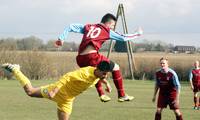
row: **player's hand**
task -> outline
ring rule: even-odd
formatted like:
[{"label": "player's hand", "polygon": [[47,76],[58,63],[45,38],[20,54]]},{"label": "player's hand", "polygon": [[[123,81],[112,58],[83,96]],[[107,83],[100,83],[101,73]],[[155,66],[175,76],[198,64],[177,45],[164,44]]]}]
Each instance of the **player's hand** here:
[{"label": "player's hand", "polygon": [[179,105],[179,99],[176,99],[176,104]]},{"label": "player's hand", "polygon": [[104,83],[106,87],[105,91],[110,93],[112,89],[108,81],[104,78],[99,80],[103,83]]},{"label": "player's hand", "polygon": [[144,34],[143,33],[143,29],[140,27],[138,27],[135,32],[139,34],[140,35]]},{"label": "player's hand", "polygon": [[109,93],[112,91],[112,87],[111,87],[109,82],[105,79],[104,80],[102,80],[106,82],[105,86],[106,84],[106,88],[105,91]]},{"label": "player's hand", "polygon": [[152,102],[155,102],[155,97],[153,97],[152,100]]},{"label": "player's hand", "polygon": [[109,83],[107,81],[106,86],[106,87],[105,91],[109,93],[113,90],[112,89]]},{"label": "player's hand", "polygon": [[194,90],[194,86],[191,86],[191,90]]},{"label": "player's hand", "polygon": [[61,47],[63,44],[63,40],[62,42],[59,38],[58,40],[56,40],[54,44],[56,48],[57,47]]},{"label": "player's hand", "polygon": [[60,89],[56,88],[54,89],[48,93],[48,95],[50,99],[54,98],[54,97],[57,93],[59,90]]}]

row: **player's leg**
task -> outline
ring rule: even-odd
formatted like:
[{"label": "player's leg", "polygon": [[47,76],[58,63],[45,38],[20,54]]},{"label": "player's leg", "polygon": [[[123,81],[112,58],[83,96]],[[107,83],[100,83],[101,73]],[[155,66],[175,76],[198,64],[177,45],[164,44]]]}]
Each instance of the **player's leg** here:
[{"label": "player's leg", "polygon": [[28,96],[33,97],[43,98],[43,96],[41,92],[41,88],[39,87],[34,87],[30,84],[28,84],[23,87],[24,89],[24,90]]},{"label": "player's leg", "polygon": [[111,100],[111,98],[104,93],[103,87],[100,79],[95,85],[97,91],[101,101],[103,102],[107,102]]},{"label": "player's leg", "polygon": [[[118,100],[119,102],[130,101],[134,99],[134,97],[132,96],[128,96],[130,95],[125,94],[124,86],[123,85],[123,78],[121,73],[120,68],[118,64],[114,63],[114,66],[112,74],[113,80],[114,83],[117,89],[118,93]],[[110,62],[112,62],[111,60]]]},{"label": "player's leg", "polygon": [[114,62],[114,67],[112,73],[113,80],[116,87],[118,91],[118,97],[126,96],[125,95],[123,84],[123,81],[121,73],[119,69],[119,65],[115,63]]},{"label": "player's leg", "polygon": [[200,90],[200,85],[197,86],[197,91],[196,95],[198,99],[198,104],[197,102],[198,108],[199,111],[200,109],[200,98],[199,94]]},{"label": "player's leg", "polygon": [[[199,111],[200,109],[200,96],[197,98],[199,98],[198,109]],[[200,91],[200,88],[199,89]],[[199,92],[199,91],[198,90],[198,92]],[[198,95],[198,94],[197,93],[197,95]]]},{"label": "player's leg", "polygon": [[161,115],[163,108],[157,107],[155,115],[155,120],[161,120]]},{"label": "player's leg", "polygon": [[106,57],[100,54],[98,54],[98,60],[99,62],[97,64],[102,61],[105,61],[112,62],[113,66],[112,76],[113,80],[114,83],[118,93],[118,101],[121,102],[133,100],[134,98],[133,96],[129,96],[126,94],[125,93],[123,85],[123,79],[120,69],[119,65],[111,61]]},{"label": "player's leg", "polygon": [[60,120],[69,120],[70,115],[69,114],[58,109],[57,108],[57,112],[58,118]]},{"label": "player's leg", "polygon": [[182,114],[179,109],[175,109],[174,111],[176,118],[176,120],[183,120]]},{"label": "player's leg", "polygon": [[194,103],[194,109],[197,110],[198,108],[198,100],[199,102],[198,97],[198,92],[194,91],[193,93],[194,93],[193,99]]},{"label": "player's leg", "polygon": [[199,88],[196,94],[197,98],[197,110],[200,110],[200,97],[198,93],[199,93],[200,87],[199,85]]},{"label": "player's leg", "polygon": [[155,115],[155,120],[161,120],[162,116],[162,113],[163,109],[167,107],[168,103],[168,98],[161,93],[159,92],[157,100],[157,107]]},{"label": "player's leg", "polygon": [[[126,94],[125,93],[123,85],[123,78],[121,74],[121,72],[119,67],[120,66],[115,63],[111,61],[106,57],[100,54],[94,54],[92,58],[94,59],[90,60],[92,66],[93,63],[93,67],[94,66],[98,64],[102,61],[106,61],[114,63],[113,64],[113,71],[112,73],[113,81],[118,92],[118,99],[119,97],[118,101],[120,102],[129,101],[135,98],[133,96],[129,96]],[[102,90],[102,86],[101,84],[97,84],[96,87],[98,92],[100,96],[104,95],[103,88]]]},{"label": "player's leg", "polygon": [[56,99],[57,99],[57,105],[58,109],[57,107],[57,113],[59,120],[68,120],[72,111],[73,102],[75,98],[76,97],[68,97],[65,99],[63,99],[62,95],[58,95]]},{"label": "player's leg", "polygon": [[[76,58],[77,63],[79,66],[80,67],[92,66],[96,67],[101,61],[101,55],[97,53],[90,53],[92,54],[82,55],[78,55]],[[98,82],[95,86],[101,101],[103,102],[107,102],[111,100],[111,98],[104,93],[103,87],[101,81],[98,81]]]},{"label": "player's leg", "polygon": [[179,101],[178,103],[179,99],[178,101],[176,100],[177,96],[177,93],[175,92],[173,93],[172,93],[170,97],[168,99],[169,101],[168,102],[170,109],[174,111],[176,118],[176,120],[183,120],[182,115],[181,111],[180,113],[179,105]]},{"label": "player's leg", "polygon": [[32,97],[42,97],[42,95],[40,91],[40,88],[36,87],[38,88],[34,88],[31,84],[30,80],[20,71],[20,66],[15,64],[3,64],[2,67],[8,71],[13,73],[13,74],[20,83],[22,87],[23,87],[25,92],[26,92],[26,94]]}]

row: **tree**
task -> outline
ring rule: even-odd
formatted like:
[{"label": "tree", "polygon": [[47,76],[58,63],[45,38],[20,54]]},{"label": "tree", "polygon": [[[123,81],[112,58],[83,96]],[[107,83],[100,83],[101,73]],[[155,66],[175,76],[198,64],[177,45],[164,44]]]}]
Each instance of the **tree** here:
[{"label": "tree", "polygon": [[0,49],[3,50],[16,50],[17,48],[16,42],[14,38],[7,38],[5,39],[1,39],[0,42]]},{"label": "tree", "polygon": [[29,36],[31,37],[24,38],[20,40],[17,40],[17,46],[19,50],[37,50],[41,48],[43,43],[42,44],[42,40],[34,36]]}]

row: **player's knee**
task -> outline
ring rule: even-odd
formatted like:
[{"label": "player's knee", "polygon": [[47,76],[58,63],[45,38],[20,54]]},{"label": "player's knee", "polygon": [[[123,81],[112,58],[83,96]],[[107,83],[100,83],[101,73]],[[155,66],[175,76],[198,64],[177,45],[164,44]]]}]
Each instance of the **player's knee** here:
[{"label": "player's knee", "polygon": [[113,70],[114,71],[119,70],[120,69],[119,65],[115,63]]},{"label": "player's knee", "polygon": [[161,114],[162,112],[162,108],[161,110],[160,108],[156,110],[156,112],[157,114]]},{"label": "player's knee", "polygon": [[194,94],[195,97],[198,97],[198,93],[196,91]]},{"label": "player's knee", "polygon": [[33,91],[30,89],[26,89],[25,91],[28,96],[33,97],[35,97],[33,95]]},{"label": "player's knee", "polygon": [[33,97],[33,93],[31,92],[26,92],[27,95],[31,97]]},{"label": "player's knee", "polygon": [[181,114],[180,110],[179,109],[175,109],[177,110],[174,110],[174,112],[176,116],[180,116]]}]

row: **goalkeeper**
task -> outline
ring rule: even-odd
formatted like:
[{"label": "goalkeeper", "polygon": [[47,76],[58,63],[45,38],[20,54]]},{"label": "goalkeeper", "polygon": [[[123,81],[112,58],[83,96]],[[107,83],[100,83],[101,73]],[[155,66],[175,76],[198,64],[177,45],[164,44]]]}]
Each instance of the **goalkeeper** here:
[{"label": "goalkeeper", "polygon": [[3,64],[1,67],[13,73],[16,78],[20,83],[27,95],[31,97],[44,98],[50,99],[51,100],[57,103],[57,107],[58,119],[61,120],[68,120],[72,110],[72,105],[75,98],[78,95],[90,87],[94,85],[100,80],[106,85],[106,91],[111,92],[111,88],[109,84],[105,79],[107,77],[107,73],[111,71],[114,67],[114,63],[110,62],[103,61],[99,63],[97,67],[92,67],[90,66],[81,68],[75,71],[67,73],[60,78],[59,81],[55,82],[55,83],[44,86],[38,87],[34,87],[32,86],[30,81],[20,70],[20,66],[15,64]]}]

